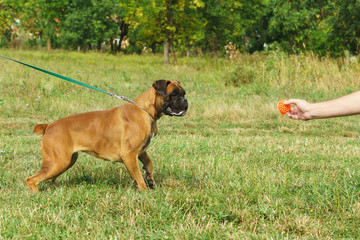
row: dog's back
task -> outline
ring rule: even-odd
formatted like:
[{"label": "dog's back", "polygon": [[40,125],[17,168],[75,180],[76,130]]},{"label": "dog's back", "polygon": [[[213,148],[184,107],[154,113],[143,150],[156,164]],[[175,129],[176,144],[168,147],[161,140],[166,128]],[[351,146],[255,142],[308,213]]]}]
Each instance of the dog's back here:
[{"label": "dog's back", "polygon": [[39,124],[35,126],[33,130],[34,133],[36,133],[36,135],[44,134],[48,125],[49,124]]}]

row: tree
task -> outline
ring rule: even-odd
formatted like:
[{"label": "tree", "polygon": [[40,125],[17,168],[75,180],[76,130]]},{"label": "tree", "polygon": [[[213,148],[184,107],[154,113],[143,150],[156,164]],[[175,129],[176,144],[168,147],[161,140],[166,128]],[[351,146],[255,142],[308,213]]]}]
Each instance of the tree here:
[{"label": "tree", "polygon": [[180,9],[176,9],[177,12],[183,12],[177,17],[179,18],[178,22],[179,22],[177,29],[177,41],[179,45],[185,45],[186,49],[186,56],[189,57],[190,55],[190,47],[199,43],[205,38],[203,28],[205,24],[205,18],[201,14],[199,9],[204,7],[204,3],[201,1],[191,1],[183,1],[181,5],[179,5]]},{"label": "tree", "polygon": [[360,2],[355,0],[349,0],[345,1],[341,0],[332,1],[322,0],[315,1],[309,0],[298,1],[294,0],[273,0],[269,2],[262,19],[268,24],[264,26],[267,44],[275,43],[282,49],[292,53],[310,50],[316,54],[322,56],[330,53],[335,56],[343,55],[345,50],[349,50],[353,53],[359,53],[360,33]]},{"label": "tree", "polygon": [[11,27],[15,25],[18,25],[15,19],[19,17],[19,14],[21,6],[21,1],[19,0],[2,0],[4,1],[0,1],[0,32],[2,36],[2,38],[0,38],[0,46],[3,45],[2,40],[3,39],[8,42],[11,41],[11,37],[14,32],[12,32]]},{"label": "tree", "polygon": [[334,16],[331,20],[333,21],[333,27],[329,38],[331,41],[331,51],[337,55],[343,55],[345,50],[349,50],[353,54],[360,54],[360,1],[356,0],[336,0],[336,7],[334,12]]},{"label": "tree", "polygon": [[201,29],[201,19],[197,9],[203,7],[203,2],[199,0],[150,0],[138,5],[134,20],[137,24],[132,26],[132,30],[137,29],[139,39],[138,43],[151,48],[154,50],[157,44],[163,43],[164,55],[164,63],[170,63],[170,59],[169,54],[171,53],[174,65],[175,63],[176,66],[177,62],[175,51],[175,44],[182,44],[186,41],[189,46],[192,41],[199,39],[200,34],[195,33]]},{"label": "tree", "polygon": [[202,9],[203,15],[206,19],[205,34],[207,42],[206,49],[211,49],[213,52],[216,60],[218,57],[218,51],[220,50],[220,46],[224,46],[229,42],[236,42],[243,51],[249,43],[249,37],[246,33],[250,31],[261,15],[262,5],[263,7],[263,1],[259,0],[245,1],[223,0],[224,1],[210,0],[205,1],[205,7]]},{"label": "tree", "polygon": [[66,11],[66,7],[68,3],[68,0],[28,0],[23,2],[23,13],[21,17],[22,24],[25,28],[28,31],[36,38],[46,41],[47,49],[50,50],[52,46],[57,40],[59,34],[59,30],[64,19],[64,14]]},{"label": "tree", "polygon": [[174,63],[176,66],[176,58],[173,46],[174,38],[174,34],[176,30],[174,18],[174,7],[176,3],[176,0],[155,0],[153,1],[147,1],[143,4],[137,9],[136,17],[141,26],[140,29],[140,34],[145,44],[146,45],[151,46],[157,43],[162,42],[164,43],[164,63],[166,64],[170,63],[169,53],[171,49]]},{"label": "tree", "polygon": [[107,0],[103,1],[99,0],[76,0],[69,2],[65,16],[63,27],[61,32],[64,46],[74,48],[78,47],[86,51],[96,45],[98,50],[101,50],[101,45],[102,43],[115,35],[117,31],[117,24],[112,18],[116,4],[113,0]]},{"label": "tree", "polygon": [[[311,34],[318,30],[318,26],[321,21],[321,8],[327,1],[318,0],[320,1],[305,0],[303,1],[289,0],[273,0],[269,5],[272,15],[269,20],[268,31],[268,42],[275,42],[279,43],[282,49],[294,53],[305,50],[309,47],[308,43],[310,42]],[[317,32],[318,37],[323,33]]]}]

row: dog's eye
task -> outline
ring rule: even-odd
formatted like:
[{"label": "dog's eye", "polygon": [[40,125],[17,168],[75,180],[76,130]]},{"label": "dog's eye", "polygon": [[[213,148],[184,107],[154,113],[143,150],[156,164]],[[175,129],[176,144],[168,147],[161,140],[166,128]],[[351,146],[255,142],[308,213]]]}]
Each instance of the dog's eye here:
[{"label": "dog's eye", "polygon": [[179,94],[177,92],[173,92],[169,95],[172,97],[175,97]]}]

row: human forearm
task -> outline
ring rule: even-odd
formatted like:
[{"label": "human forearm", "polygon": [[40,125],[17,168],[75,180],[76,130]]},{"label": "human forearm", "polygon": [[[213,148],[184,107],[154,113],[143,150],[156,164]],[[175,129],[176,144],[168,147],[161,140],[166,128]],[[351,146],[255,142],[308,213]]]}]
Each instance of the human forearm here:
[{"label": "human forearm", "polygon": [[312,119],[327,118],[334,117],[347,116],[351,115],[360,114],[360,91],[353,93],[333,100],[322,102],[310,104],[309,113]]}]

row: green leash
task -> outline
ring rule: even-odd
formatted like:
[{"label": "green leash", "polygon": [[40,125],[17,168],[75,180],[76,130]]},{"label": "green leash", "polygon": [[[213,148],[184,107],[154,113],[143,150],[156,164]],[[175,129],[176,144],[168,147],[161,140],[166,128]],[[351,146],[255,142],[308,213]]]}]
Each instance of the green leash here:
[{"label": "green leash", "polygon": [[26,66],[45,73],[59,78],[69,82],[77,84],[84,87],[90,88],[90,89],[104,93],[116,98],[127,101],[133,104],[145,112],[154,120],[154,117],[149,113],[139,106],[132,100],[124,96],[119,96],[115,94],[98,88],[85,83],[81,82],[59,74],[49,71],[39,68],[23,62],[18,61],[2,55],[0,55],[0,57],[7,59]]},{"label": "green leash", "polygon": [[48,71],[34,66],[30,65],[26,63],[21,62],[2,55],[0,55],[0,57],[13,61],[26,66],[37,70],[45,73],[59,78],[67,81],[73,83],[95,90],[101,92],[111,95],[112,94],[108,92],[90,85],[83,83],[78,81],[59,74]]}]

